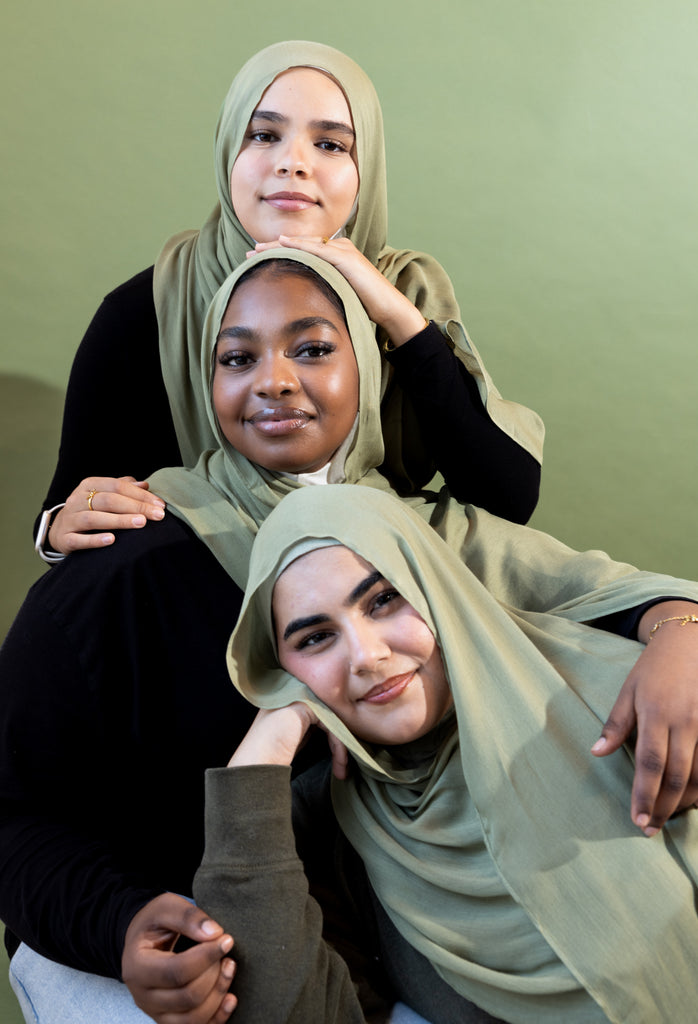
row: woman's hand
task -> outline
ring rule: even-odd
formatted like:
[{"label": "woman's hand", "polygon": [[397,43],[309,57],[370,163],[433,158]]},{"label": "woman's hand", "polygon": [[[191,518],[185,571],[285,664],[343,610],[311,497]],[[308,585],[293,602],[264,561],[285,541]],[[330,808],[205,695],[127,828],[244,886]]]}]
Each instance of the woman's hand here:
[{"label": "woman's hand", "polygon": [[148,492],[148,483],[131,477],[111,478],[90,477],[83,480],[68,498],[64,507],[56,513],[48,533],[48,541],[54,551],[64,554],[80,549],[101,547],[114,543],[114,532],[98,532],[138,528],[143,527],[148,520],[161,520],[164,516],[165,503],[158,496]]},{"label": "woman's hand", "polygon": [[[310,728],[314,725],[320,725],[316,715],[308,705],[297,702],[282,709],[263,709],[258,712],[247,734],[228,763],[229,767],[269,764],[291,765],[296,754],[302,745]],[[332,756],[333,773],[341,780],[347,776],[348,756],[345,746],[328,732],[328,740]]]},{"label": "woman's hand", "polygon": [[319,256],[338,269],[358,295],[370,319],[385,330],[394,346],[398,347],[423,330],[426,322],[424,317],[414,305],[386,279],[370,261],[360,253],[349,238],[339,238],[326,241],[320,238],[308,238],[281,235],[277,241],[256,244],[255,251],[260,252],[281,246],[297,249]]},{"label": "woman's hand", "polygon": [[698,613],[696,603],[673,601],[653,606],[641,619],[637,637],[647,644],[623,686],[592,752],[598,756],[609,755],[630,739],[633,729],[637,729],[635,748],[636,767],[631,800],[631,818],[649,836],[654,835],[673,813],[694,806],[698,800],[698,623],[681,624],[677,621],[668,621],[649,638],[650,629],[659,620]]},{"label": "woman's hand", "polygon": [[[195,905],[174,893],[165,893],[148,902],[133,918],[126,932],[122,962],[122,976],[137,1006],[160,1024],[225,1024],[238,1001],[228,992],[235,969],[235,963],[227,956],[233,945],[232,937]],[[197,944],[179,953],[172,951],[180,935],[194,940]]]}]

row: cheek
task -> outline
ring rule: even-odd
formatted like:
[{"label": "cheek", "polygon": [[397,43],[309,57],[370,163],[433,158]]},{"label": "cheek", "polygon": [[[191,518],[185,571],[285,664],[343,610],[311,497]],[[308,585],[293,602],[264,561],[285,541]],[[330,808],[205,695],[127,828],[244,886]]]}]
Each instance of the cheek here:
[{"label": "cheek", "polygon": [[238,157],[231,171],[230,182],[230,194],[233,207],[236,211],[243,209],[252,202],[254,195],[253,183],[258,180],[259,174],[255,171],[254,162],[247,153],[242,153]]},{"label": "cheek", "polygon": [[352,423],[358,410],[359,398],[358,372],[353,358],[345,361],[326,376],[323,382],[324,405],[335,414]]},{"label": "cheek", "polygon": [[347,166],[345,173],[336,179],[337,185],[337,194],[338,198],[344,201],[350,209],[354,202],[358,194],[359,188],[359,182],[358,171],[355,164],[352,162],[351,166]]},{"label": "cheek", "polygon": [[396,623],[397,631],[395,638],[395,645],[407,649],[424,663],[438,661],[441,656],[434,636],[426,623],[413,608],[409,608],[405,610],[405,617]]},{"label": "cheek", "polygon": [[231,382],[225,381],[215,375],[212,387],[212,402],[215,414],[220,424],[225,424],[236,416],[241,399],[238,387],[233,386]]},{"label": "cheek", "polygon": [[332,693],[333,666],[331,660],[326,658],[307,659],[298,652],[291,651],[285,654],[282,660],[282,666],[285,670],[305,684],[318,698],[331,705]]}]

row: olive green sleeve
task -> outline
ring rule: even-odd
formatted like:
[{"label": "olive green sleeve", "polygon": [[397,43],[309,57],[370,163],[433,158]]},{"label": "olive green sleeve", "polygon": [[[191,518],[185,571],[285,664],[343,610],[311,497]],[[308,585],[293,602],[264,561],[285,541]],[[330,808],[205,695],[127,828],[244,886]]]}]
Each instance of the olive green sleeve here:
[{"label": "olive green sleeve", "polygon": [[206,775],[206,845],[203,860],[194,880],[194,899],[235,939],[232,954],[238,965],[232,988],[240,1000],[234,1015],[235,1024],[333,1024],[364,1024],[365,1018],[346,964],[322,939],[322,911],[308,893],[308,882],[297,854],[291,820],[290,768],[267,765],[207,770]]}]

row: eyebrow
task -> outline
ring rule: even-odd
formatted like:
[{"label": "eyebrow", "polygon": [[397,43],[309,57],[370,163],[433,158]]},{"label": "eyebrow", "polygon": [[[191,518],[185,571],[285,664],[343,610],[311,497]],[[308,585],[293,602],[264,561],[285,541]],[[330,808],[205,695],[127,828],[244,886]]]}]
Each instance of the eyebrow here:
[{"label": "eyebrow", "polygon": [[[386,578],[378,571],[374,571],[358,584],[350,593],[343,603],[344,607],[350,607],[355,604],[378,583]],[[283,640],[286,641],[294,633],[307,628],[320,625],[329,621],[329,616],[324,613],[314,615],[292,620],[286,627],[283,634]]]},{"label": "eyebrow", "polygon": [[[335,132],[339,132],[355,139],[355,133],[351,125],[344,122],[322,119],[318,119],[308,122],[310,128],[315,130]],[[261,120],[275,124],[287,124],[289,119],[277,111],[258,110],[254,111],[250,119],[250,125],[256,120]]]},{"label": "eyebrow", "polygon": [[[304,330],[318,326],[327,327],[339,335],[339,330],[333,322],[321,316],[306,316],[290,322],[284,326],[283,330],[286,335],[294,335]],[[234,325],[222,329],[215,340],[219,341],[225,338],[242,339],[249,341],[261,340],[257,331],[243,325]]]}]

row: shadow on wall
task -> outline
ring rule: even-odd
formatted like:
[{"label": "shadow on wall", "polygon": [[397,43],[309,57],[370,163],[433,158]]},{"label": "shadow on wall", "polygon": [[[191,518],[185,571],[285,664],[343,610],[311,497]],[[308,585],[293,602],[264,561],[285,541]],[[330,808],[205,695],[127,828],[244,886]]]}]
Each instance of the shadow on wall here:
[{"label": "shadow on wall", "polygon": [[63,391],[31,378],[0,374],[0,479],[2,483],[2,500],[0,504],[0,561],[3,578],[0,593],[0,639],[4,638],[29,587],[41,575],[43,565],[33,549],[32,529],[55,467],[65,395]]}]

